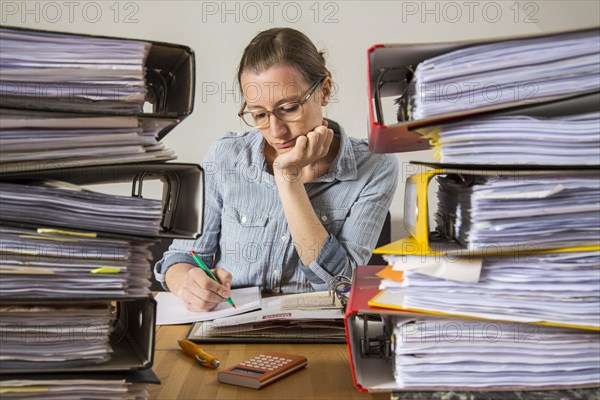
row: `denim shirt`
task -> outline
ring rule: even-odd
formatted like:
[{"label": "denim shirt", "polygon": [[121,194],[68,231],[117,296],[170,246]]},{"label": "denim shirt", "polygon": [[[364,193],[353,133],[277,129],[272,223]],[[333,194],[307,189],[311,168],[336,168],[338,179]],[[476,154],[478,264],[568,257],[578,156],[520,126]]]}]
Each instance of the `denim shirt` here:
[{"label": "denim shirt", "polygon": [[194,249],[208,266],[226,268],[233,276],[232,287],[258,286],[265,292],[292,293],[327,290],[330,279],[339,273],[350,277],[356,265],[364,265],[369,259],[378,239],[398,182],[398,160],[391,154],[370,154],[366,141],[350,138],[341,129],[335,134],[340,140],[339,152],[328,171],[317,180],[304,184],[316,214],[330,235],[311,264],[305,266],[300,259],[290,234],[273,175],[269,173],[263,152],[264,140],[258,129],[242,133],[227,133],[210,148],[202,164],[205,171],[205,201],[203,234],[196,240],[175,240],[163,257],[155,266],[155,277],[166,288],[164,277],[167,270],[173,264],[183,262],[195,265],[188,252]]}]

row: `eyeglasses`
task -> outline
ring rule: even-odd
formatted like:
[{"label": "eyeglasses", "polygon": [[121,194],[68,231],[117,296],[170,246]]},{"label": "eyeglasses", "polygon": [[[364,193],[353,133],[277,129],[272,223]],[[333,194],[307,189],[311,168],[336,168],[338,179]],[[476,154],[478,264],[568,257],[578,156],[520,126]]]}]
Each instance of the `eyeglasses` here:
[{"label": "eyeglasses", "polygon": [[275,107],[271,112],[265,109],[260,109],[244,111],[247,105],[248,104],[244,101],[237,115],[249,126],[252,127],[265,128],[269,126],[270,122],[270,115],[272,114],[281,121],[290,122],[299,120],[303,114],[303,104],[305,104],[316,90],[325,77],[323,77],[313,84],[306,94],[298,101],[288,102]]}]

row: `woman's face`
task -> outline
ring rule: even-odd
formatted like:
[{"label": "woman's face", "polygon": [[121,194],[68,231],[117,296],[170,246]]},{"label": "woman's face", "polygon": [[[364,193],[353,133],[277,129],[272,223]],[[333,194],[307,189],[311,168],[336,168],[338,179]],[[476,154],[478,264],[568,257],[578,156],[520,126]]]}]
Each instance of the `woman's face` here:
[{"label": "woman's face", "polygon": [[[242,93],[247,104],[246,110],[272,111],[277,107],[285,103],[299,101],[306,95],[315,82],[305,82],[301,76],[294,67],[286,66],[277,66],[256,74],[248,72],[242,73],[241,77]],[[264,128],[259,128],[266,142],[276,153],[269,152],[275,157],[288,151],[294,147],[297,138],[301,135],[305,135],[323,123],[322,107],[327,103],[329,90],[322,90],[323,87],[329,88],[331,84],[330,78],[325,78],[312,95],[303,105],[302,117],[294,121],[283,121],[272,114],[268,115],[269,125]]]}]

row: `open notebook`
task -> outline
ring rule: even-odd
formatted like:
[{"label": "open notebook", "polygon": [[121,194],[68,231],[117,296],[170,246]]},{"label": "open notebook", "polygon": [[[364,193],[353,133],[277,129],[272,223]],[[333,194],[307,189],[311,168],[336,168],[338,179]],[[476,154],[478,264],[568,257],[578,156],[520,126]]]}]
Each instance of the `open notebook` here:
[{"label": "open notebook", "polygon": [[207,321],[195,322],[188,333],[187,339],[195,342],[248,343],[345,343],[342,306],[332,293],[325,291],[312,293],[283,295],[263,298],[261,309],[242,314]]}]

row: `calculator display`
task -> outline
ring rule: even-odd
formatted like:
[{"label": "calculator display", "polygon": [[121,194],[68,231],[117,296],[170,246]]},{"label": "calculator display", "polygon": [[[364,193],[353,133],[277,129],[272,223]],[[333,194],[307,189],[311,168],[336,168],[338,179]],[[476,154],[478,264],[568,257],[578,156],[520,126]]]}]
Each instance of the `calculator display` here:
[{"label": "calculator display", "polygon": [[245,374],[257,376],[264,374],[264,372],[255,371],[238,368],[232,368],[231,371]]}]

